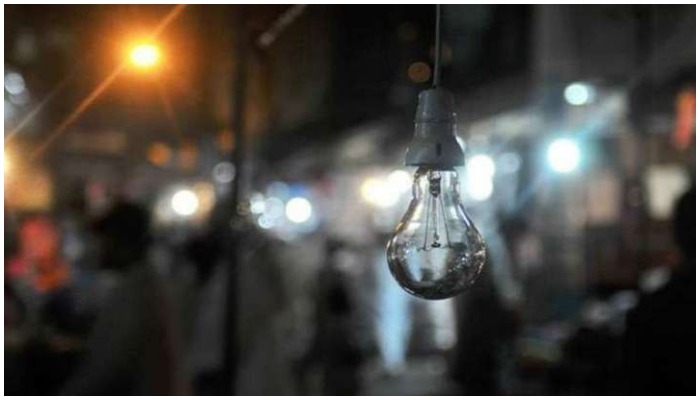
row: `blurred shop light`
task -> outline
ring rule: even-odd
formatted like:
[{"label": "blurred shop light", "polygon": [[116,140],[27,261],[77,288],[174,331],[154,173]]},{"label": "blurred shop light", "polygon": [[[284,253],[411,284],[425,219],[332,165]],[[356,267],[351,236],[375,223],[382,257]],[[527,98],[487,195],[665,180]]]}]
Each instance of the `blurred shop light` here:
[{"label": "blurred shop light", "polygon": [[4,108],[6,113],[5,118],[7,120],[13,116],[8,114],[8,110],[10,114],[14,114],[15,110],[13,106],[23,106],[29,103],[31,98],[24,79],[18,72],[5,72],[4,79],[5,106]]},{"label": "blurred shop light", "polygon": [[259,216],[257,220],[257,224],[261,229],[265,229],[265,230],[273,228],[275,225],[274,219],[265,214]]},{"label": "blurred shop light", "polygon": [[675,128],[672,135],[672,142],[677,149],[684,150],[688,148],[692,142],[692,138],[695,134],[696,118],[696,94],[694,88],[686,88],[678,94],[676,101],[676,115]]},{"label": "blurred shop light", "polygon": [[648,198],[648,209],[651,216],[656,219],[665,220],[671,218],[675,203],[682,194],[686,190],[692,185],[692,181],[687,170],[683,165],[677,164],[656,164],[649,167],[644,176],[644,181]]},{"label": "blurred shop light", "polygon": [[229,162],[221,162],[216,164],[212,171],[212,177],[215,182],[222,184],[230,183],[234,179],[235,175],[235,168],[233,164]]},{"label": "blurred shop light", "polygon": [[265,209],[264,211],[264,215],[270,218],[275,219],[279,218],[283,216],[285,211],[285,206],[284,202],[280,199],[275,197],[271,197],[266,199],[264,205]]},{"label": "blurred shop light", "polygon": [[548,147],[546,156],[550,167],[555,172],[564,174],[574,171],[579,165],[581,158],[581,154],[579,146],[574,140],[563,138],[559,138],[550,143]]},{"label": "blurred shop light", "polygon": [[156,142],[149,146],[147,153],[147,158],[150,163],[156,166],[161,167],[169,163],[172,157],[172,151],[168,145],[164,143],[160,142]]},{"label": "blurred shop light", "polygon": [[191,216],[196,213],[199,208],[199,200],[196,195],[192,190],[188,189],[181,189],[173,194],[171,201],[171,205],[172,209],[176,214],[180,216],[185,217]]},{"label": "blurred shop light", "polygon": [[313,212],[312,206],[310,202],[306,199],[302,197],[295,197],[288,201],[285,208],[285,213],[288,219],[292,222],[297,224],[301,224],[309,221],[312,216]]},{"label": "blurred shop light", "polygon": [[671,277],[671,272],[668,268],[664,267],[656,267],[647,270],[643,272],[639,280],[639,287],[643,293],[652,293],[658,290],[663,287],[667,284]]},{"label": "blurred shop light", "polygon": [[395,170],[389,174],[388,179],[389,183],[391,187],[398,191],[402,193],[408,192],[412,186],[412,178],[410,173],[404,170]]},{"label": "blurred shop light", "polygon": [[249,201],[250,203],[250,209],[251,213],[256,214],[260,214],[264,213],[265,209],[265,197],[261,194],[256,192],[252,194]]},{"label": "blurred shop light", "polygon": [[201,181],[196,183],[192,186],[192,190],[195,194],[198,200],[197,217],[201,218],[209,214],[214,207],[216,200],[216,196],[215,191],[213,185],[209,182]]},{"label": "blurred shop light", "polygon": [[15,72],[10,72],[5,75],[4,83],[4,87],[7,92],[11,95],[18,95],[26,91],[26,85],[24,80],[21,75]]},{"label": "blurred shop light", "polygon": [[489,199],[493,192],[493,185],[492,178],[485,177],[481,177],[469,179],[468,177],[466,188],[468,194],[471,199],[478,201],[483,201]]},{"label": "blurred shop light", "polygon": [[468,159],[466,167],[466,190],[469,197],[477,201],[483,201],[489,199],[493,192],[493,179],[495,172],[495,165],[493,160],[490,156],[483,154],[477,154]]},{"label": "blurred shop light", "polygon": [[397,204],[400,198],[400,193],[389,185],[377,178],[372,177],[366,179],[361,186],[361,194],[364,200],[370,204],[382,208],[388,208]]},{"label": "blurred shop light", "polygon": [[422,83],[427,82],[431,78],[432,74],[432,70],[430,66],[424,62],[414,62],[408,67],[407,74],[410,80],[415,83]]},{"label": "blurred shop light", "polygon": [[590,103],[594,101],[595,97],[595,88],[589,84],[581,82],[575,82],[570,84],[565,88],[564,93],[564,98],[570,105],[579,106],[585,105]]},{"label": "blurred shop light", "polygon": [[478,154],[469,158],[467,164],[467,168],[471,170],[473,174],[475,174],[493,177],[495,173],[495,165],[493,160],[490,156],[483,154]]}]

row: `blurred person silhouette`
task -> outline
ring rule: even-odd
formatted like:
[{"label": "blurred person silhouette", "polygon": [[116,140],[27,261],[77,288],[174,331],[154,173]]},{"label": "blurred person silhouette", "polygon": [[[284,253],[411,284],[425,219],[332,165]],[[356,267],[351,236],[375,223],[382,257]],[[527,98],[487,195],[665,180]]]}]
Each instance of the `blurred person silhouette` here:
[{"label": "blurred person silhouette", "polygon": [[548,371],[549,394],[556,395],[592,395],[615,394],[615,380],[617,373],[619,340],[613,333],[611,329],[612,325],[613,311],[608,302],[598,298],[592,298],[584,304],[577,326],[570,336],[565,339],[561,345],[562,357]]},{"label": "blurred person silhouette", "polygon": [[[236,393],[240,395],[287,395],[295,392],[294,365],[296,352],[295,345],[299,327],[295,326],[294,302],[299,298],[294,289],[299,272],[295,267],[303,266],[305,258],[289,251],[294,247],[271,235],[265,230],[254,227],[252,219],[240,219],[238,231],[242,238],[237,259],[235,291],[237,295],[235,314],[237,336],[238,362],[236,377]],[[313,241],[308,238],[300,252],[307,253]],[[227,268],[226,275],[232,271]]]},{"label": "blurred person silhouette", "polygon": [[5,296],[10,303],[10,320],[9,343],[17,356],[16,363],[9,368],[21,369],[27,386],[16,386],[17,391],[26,394],[52,394],[64,382],[75,363],[81,347],[81,336],[84,332],[82,321],[76,310],[75,298],[70,282],[70,271],[60,252],[61,237],[57,228],[50,218],[42,216],[31,216],[22,223],[19,232],[19,244],[16,254],[7,262],[5,270],[6,284]]},{"label": "blurred person silhouette", "polygon": [[479,278],[469,290],[456,299],[457,327],[457,341],[452,354],[450,377],[461,386],[463,395],[501,395],[501,376],[505,367],[503,355],[507,353],[512,345],[517,331],[516,315],[507,308],[497,292],[490,266],[487,265]]},{"label": "blurred person silhouette", "polygon": [[16,259],[18,252],[18,235],[14,216],[9,212],[6,207],[4,213],[4,231],[5,235],[4,252],[4,298],[5,344],[6,348],[13,347],[19,343],[19,331],[24,319],[26,312],[25,306],[15,286],[12,282],[9,265],[11,260]]},{"label": "blurred person silhouette", "polygon": [[691,187],[676,203],[673,218],[673,236],[682,256],[682,261],[673,273],[667,284],[653,292],[643,294],[637,307],[628,314],[623,342],[623,364],[627,393],[637,395],[691,395],[695,393],[695,362],[695,298],[696,283],[695,258],[695,187]]},{"label": "blurred person silhouette", "polygon": [[71,278],[71,286],[74,290],[77,310],[86,317],[93,317],[98,304],[94,299],[91,289],[96,286],[93,281],[95,275],[94,265],[96,264],[89,228],[90,221],[86,196],[86,186],[83,181],[69,182],[65,201],[61,207],[61,212],[57,219],[57,223],[60,227],[62,239],[62,252],[70,266]]},{"label": "blurred person silhouette", "polygon": [[315,330],[310,349],[302,361],[302,368],[306,370],[313,365],[319,365],[322,378],[322,395],[355,395],[359,394],[361,384],[360,379],[360,369],[363,359],[362,350],[353,327],[354,318],[356,318],[352,296],[348,287],[347,278],[338,266],[337,256],[344,246],[339,240],[329,239],[326,245],[324,259],[324,264],[319,273],[315,299],[316,308],[315,315]]},{"label": "blurred person silhouette", "polygon": [[223,373],[224,323],[226,316],[226,305],[227,275],[230,268],[225,250],[225,241],[231,237],[227,231],[230,227],[230,201],[219,201],[214,206],[204,230],[189,240],[185,246],[185,254],[195,267],[196,282],[198,287],[191,336],[188,341],[188,362],[190,366],[193,389],[196,395],[220,395],[228,393],[224,389],[229,383]]},{"label": "blurred person silhouette", "polygon": [[22,225],[19,234],[19,251],[9,262],[7,270],[8,276],[20,289],[34,294],[38,296],[55,292],[68,285],[70,275],[68,266],[61,256],[60,251],[60,235],[54,224],[48,218],[37,216],[28,218]]},{"label": "blurred person silhouette", "polygon": [[196,279],[199,286],[205,286],[215,273],[225,254],[225,242],[230,236],[227,231],[230,229],[229,203],[225,201],[220,201],[215,204],[203,230],[187,241],[184,249],[186,257],[193,263],[196,271]]},{"label": "blurred person silhouette", "polygon": [[119,277],[106,296],[106,303],[101,307],[87,345],[87,353],[80,367],[63,389],[62,395],[166,395],[183,393],[182,381],[178,378],[176,348],[176,332],[170,299],[162,279],[149,261],[147,255],[151,243],[149,214],[142,207],[122,200],[117,202],[93,226],[99,249],[100,268],[115,272]]},{"label": "blurred person silhouette", "polygon": [[[219,395],[228,393],[228,388],[235,382],[235,392],[239,395],[282,395],[293,393],[294,387],[292,352],[294,334],[292,330],[293,304],[290,288],[293,284],[290,274],[289,261],[280,262],[285,245],[254,224],[252,220],[237,213],[232,216],[230,202],[223,198],[213,209],[205,232],[187,245],[187,255],[197,267],[200,287],[192,337],[188,344],[188,363],[195,393],[199,395]],[[235,380],[226,375],[224,352],[226,346],[225,325],[228,318],[234,319],[236,354]],[[227,303],[229,276],[235,274],[233,292],[236,298],[232,310]],[[227,246],[232,239],[238,240],[237,254],[233,254]]]},{"label": "blurred person silhouette", "polygon": [[17,256],[18,246],[18,238],[16,223],[13,213],[9,212],[5,204],[4,219],[5,246],[4,261],[4,338],[5,352],[4,363],[5,367],[4,371],[5,393],[9,395],[23,394],[28,384],[28,377],[22,366],[22,356],[21,351],[24,337],[22,329],[26,313],[26,308],[18,292],[12,284],[9,273],[9,261]]}]

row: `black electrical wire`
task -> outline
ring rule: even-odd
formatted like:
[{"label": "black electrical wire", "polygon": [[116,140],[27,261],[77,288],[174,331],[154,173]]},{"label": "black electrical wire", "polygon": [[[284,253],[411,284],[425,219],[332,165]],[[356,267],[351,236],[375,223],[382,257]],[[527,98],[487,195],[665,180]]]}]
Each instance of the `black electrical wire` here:
[{"label": "black electrical wire", "polygon": [[435,56],[434,60],[433,83],[433,87],[439,86],[440,82],[440,73],[441,51],[441,8],[440,4],[436,4],[435,29]]}]

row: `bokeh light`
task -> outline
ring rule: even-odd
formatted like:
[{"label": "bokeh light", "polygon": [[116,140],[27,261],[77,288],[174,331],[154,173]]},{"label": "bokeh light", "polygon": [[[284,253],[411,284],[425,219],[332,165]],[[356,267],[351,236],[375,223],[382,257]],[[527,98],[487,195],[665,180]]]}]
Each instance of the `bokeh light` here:
[{"label": "bokeh light", "polygon": [[235,166],[230,162],[225,161],[219,163],[215,165],[212,171],[212,177],[217,183],[224,184],[229,183],[234,180],[235,174]]},{"label": "bokeh light", "polygon": [[252,194],[249,200],[251,213],[256,214],[260,214],[264,213],[265,209],[265,200],[264,196],[260,193],[256,193],[258,192]]},{"label": "bokeh light", "polygon": [[299,224],[307,222],[311,218],[313,213],[313,209],[311,203],[306,199],[302,197],[296,197],[289,200],[286,205],[285,210],[286,215],[288,219],[292,222]]},{"label": "bokeh light", "polygon": [[389,174],[388,179],[390,185],[396,190],[402,193],[408,192],[411,189],[413,180],[411,174],[404,170],[395,170]]},{"label": "bokeh light", "polygon": [[388,208],[397,204],[400,198],[400,193],[389,185],[377,178],[372,177],[366,179],[362,184],[360,189],[363,199],[370,204],[382,208]]},{"label": "bokeh light", "polygon": [[264,214],[270,218],[275,219],[279,218],[283,216],[285,211],[285,205],[283,201],[279,198],[275,197],[270,197],[265,200],[265,209]]},{"label": "bokeh light", "polygon": [[170,147],[166,144],[161,142],[157,142],[148,147],[147,154],[147,158],[150,163],[156,166],[162,167],[169,163],[172,157],[172,151]]},{"label": "bokeh light", "polygon": [[196,213],[199,208],[199,200],[196,195],[192,190],[186,189],[182,189],[174,193],[172,197],[171,202],[171,206],[173,210],[176,214],[180,216],[185,217],[191,216]]},{"label": "bokeh light", "polygon": [[422,83],[426,82],[431,79],[432,69],[428,64],[424,62],[414,62],[408,67],[407,74],[410,80],[415,83]]},{"label": "bokeh light", "polygon": [[20,74],[14,72],[10,72],[5,75],[4,80],[4,87],[7,92],[11,95],[18,95],[24,92],[26,88],[25,82],[23,78]]},{"label": "bokeh light", "polygon": [[581,157],[579,146],[576,142],[570,139],[562,138],[553,141],[547,148],[547,160],[551,169],[558,173],[569,173],[575,170],[579,165]]},{"label": "bokeh light", "polygon": [[474,200],[479,201],[487,200],[493,194],[493,179],[495,172],[495,164],[492,158],[485,154],[478,154],[468,158],[466,166],[466,190],[469,197]]},{"label": "bokeh light", "polygon": [[580,106],[585,105],[590,103],[594,100],[595,94],[594,88],[590,85],[585,83],[580,82],[576,82],[567,86],[564,91],[564,97],[567,102],[568,103],[575,106]]}]

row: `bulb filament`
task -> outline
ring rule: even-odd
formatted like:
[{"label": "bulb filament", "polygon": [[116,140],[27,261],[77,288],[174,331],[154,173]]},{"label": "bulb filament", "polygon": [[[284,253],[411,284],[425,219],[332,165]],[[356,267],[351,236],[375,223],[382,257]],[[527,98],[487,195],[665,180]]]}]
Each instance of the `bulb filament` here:
[{"label": "bulb filament", "polygon": [[[440,235],[438,229],[438,214],[442,212],[443,222],[445,225],[445,234],[447,241],[447,247],[451,248],[451,242],[449,236],[449,229],[447,225],[447,216],[442,198],[440,197],[441,191],[441,174],[437,171],[431,171],[429,177],[429,188],[430,198],[427,203],[424,240],[423,246],[418,250],[428,251],[442,247]],[[432,225],[432,243],[428,246],[428,236],[431,229]]]}]

